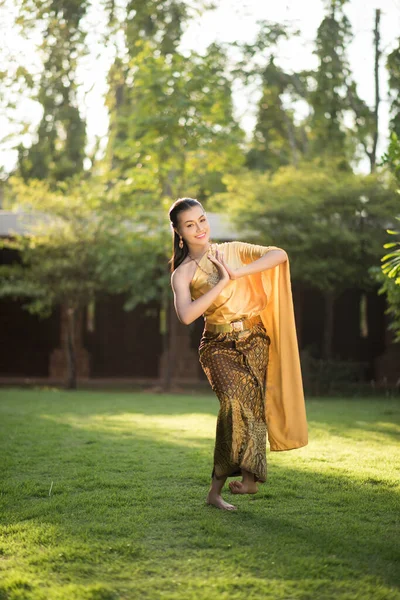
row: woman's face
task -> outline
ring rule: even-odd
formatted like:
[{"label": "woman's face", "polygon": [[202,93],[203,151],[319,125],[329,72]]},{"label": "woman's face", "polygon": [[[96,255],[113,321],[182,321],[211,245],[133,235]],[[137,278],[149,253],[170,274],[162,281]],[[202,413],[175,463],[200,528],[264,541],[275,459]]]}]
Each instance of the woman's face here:
[{"label": "woman's face", "polygon": [[180,212],[178,216],[179,225],[178,232],[183,238],[189,247],[192,246],[202,246],[208,243],[210,235],[210,228],[208,220],[202,208],[198,206]]}]

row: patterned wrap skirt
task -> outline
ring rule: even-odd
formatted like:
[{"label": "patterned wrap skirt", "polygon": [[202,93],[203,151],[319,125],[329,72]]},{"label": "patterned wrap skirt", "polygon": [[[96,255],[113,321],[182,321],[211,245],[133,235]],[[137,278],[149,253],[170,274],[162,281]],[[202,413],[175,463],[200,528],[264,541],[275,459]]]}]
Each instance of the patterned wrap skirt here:
[{"label": "patterned wrap skirt", "polygon": [[218,479],[240,475],[242,469],[253,473],[255,481],[265,482],[267,474],[266,455],[266,444],[267,432],[265,408],[266,384],[270,339],[263,324],[257,323],[247,330],[242,332],[217,333],[204,330],[199,344],[199,360],[213,390],[219,399],[220,407],[217,419],[212,477]]}]

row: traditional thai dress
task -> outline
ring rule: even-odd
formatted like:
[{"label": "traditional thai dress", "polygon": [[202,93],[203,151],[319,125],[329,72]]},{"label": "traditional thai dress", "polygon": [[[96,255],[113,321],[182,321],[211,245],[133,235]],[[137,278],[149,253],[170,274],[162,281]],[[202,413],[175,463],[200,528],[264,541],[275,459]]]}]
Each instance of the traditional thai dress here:
[{"label": "traditional thai dress", "polygon": [[[266,465],[266,438],[272,451],[285,450],[302,447],[308,443],[305,408],[290,281],[289,260],[275,267],[231,281],[203,314],[206,324],[199,344],[199,360],[212,388],[218,397],[220,405],[217,421],[212,476],[219,478],[240,475],[242,468],[252,473],[256,481],[265,482],[267,474]],[[234,270],[256,260],[266,253],[279,248],[272,246],[268,247],[236,241],[212,245],[223,252],[225,262]],[[216,269],[205,253],[200,261],[190,284],[191,298],[195,300],[217,284],[211,273]],[[216,332],[207,330],[207,324],[225,324],[244,319],[250,319],[248,327],[243,331]]]}]

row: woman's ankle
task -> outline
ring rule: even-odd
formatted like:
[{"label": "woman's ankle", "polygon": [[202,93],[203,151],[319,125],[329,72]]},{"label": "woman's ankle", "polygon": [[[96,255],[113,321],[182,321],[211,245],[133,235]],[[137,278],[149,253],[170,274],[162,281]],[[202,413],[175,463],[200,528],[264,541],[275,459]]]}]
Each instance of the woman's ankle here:
[{"label": "woman's ankle", "polygon": [[251,472],[246,470],[242,470],[242,482],[246,484],[252,484],[256,483],[257,480],[255,474]]}]

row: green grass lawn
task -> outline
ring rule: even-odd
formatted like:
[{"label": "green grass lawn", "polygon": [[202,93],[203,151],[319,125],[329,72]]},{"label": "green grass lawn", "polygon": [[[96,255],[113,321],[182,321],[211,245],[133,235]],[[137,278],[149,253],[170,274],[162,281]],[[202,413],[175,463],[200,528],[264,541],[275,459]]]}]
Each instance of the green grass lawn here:
[{"label": "green grass lawn", "polygon": [[110,600],[114,599],[233,600],[265,599],[270,600],[399,600],[400,428],[400,401],[392,399],[310,399],[307,404],[311,443],[304,449],[268,454],[268,479],[257,496],[231,496],[228,489],[224,498],[233,499],[239,510],[225,513],[204,503],[212,467],[212,457],[218,400],[212,395],[154,395],[147,393],[76,392],[0,389],[0,463],[1,475],[0,600]]}]

